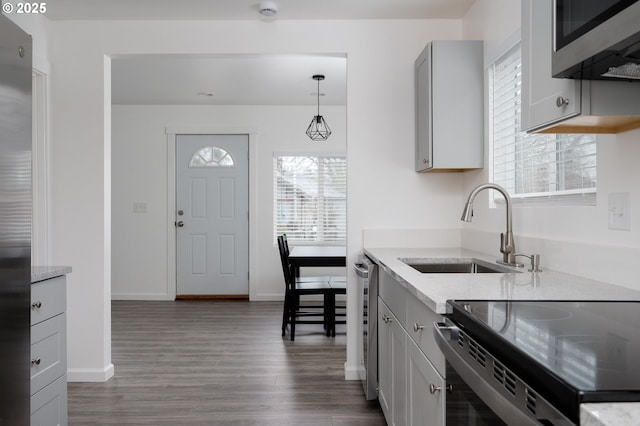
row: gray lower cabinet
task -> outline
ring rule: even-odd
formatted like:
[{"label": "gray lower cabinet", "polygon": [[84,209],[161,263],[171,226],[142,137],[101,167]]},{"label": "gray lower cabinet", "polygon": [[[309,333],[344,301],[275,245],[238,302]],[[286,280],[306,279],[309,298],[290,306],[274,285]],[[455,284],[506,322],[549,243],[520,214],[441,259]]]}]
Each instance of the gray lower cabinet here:
[{"label": "gray lower cabinet", "polygon": [[67,364],[66,341],[66,276],[61,276],[38,282],[32,284],[31,297],[31,426],[67,426],[67,382],[66,378]]},{"label": "gray lower cabinet", "polygon": [[442,171],[458,171],[482,168],[484,160],[484,137],[483,58],[483,42],[475,40],[436,40],[429,43],[415,61],[416,119],[416,137],[415,170],[419,172]]},{"label": "gray lower cabinet", "polygon": [[387,366],[379,369],[379,400],[388,425],[399,426],[406,425],[406,396],[407,392],[406,385],[406,333],[397,319],[383,301],[379,298],[378,310],[380,316],[378,320],[379,328],[379,366]]},{"label": "gray lower cabinet", "polygon": [[407,348],[407,357],[408,361],[407,368],[408,391],[407,424],[412,426],[425,425],[436,425],[441,426],[445,424],[445,395],[444,388],[445,384],[444,380],[412,339],[408,339]]},{"label": "gray lower cabinet", "polygon": [[522,0],[522,82],[521,127],[523,131],[546,133],[617,133],[640,127],[640,104],[637,100],[640,96],[640,84],[623,81],[581,80],[552,78],[553,20],[553,0]]},{"label": "gray lower cabinet", "polygon": [[379,401],[388,424],[395,426],[445,426],[445,381],[444,377],[445,363],[444,358],[433,338],[432,329],[433,322],[441,321],[442,317],[431,310],[414,296],[410,294],[402,284],[394,280],[389,274],[382,270],[379,275],[378,326],[378,339]]}]

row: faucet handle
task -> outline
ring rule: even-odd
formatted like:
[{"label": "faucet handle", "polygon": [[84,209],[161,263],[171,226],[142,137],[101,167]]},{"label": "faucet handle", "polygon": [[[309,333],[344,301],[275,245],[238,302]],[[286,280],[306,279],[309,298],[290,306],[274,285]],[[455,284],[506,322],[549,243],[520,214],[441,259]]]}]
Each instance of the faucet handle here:
[{"label": "faucet handle", "polygon": [[539,272],[543,271],[539,268],[540,260],[540,255],[538,254],[533,254],[529,255],[523,254],[517,254],[514,256],[520,256],[529,258],[531,262],[531,269],[527,270],[530,272]]},{"label": "faucet handle", "polygon": [[504,233],[500,233],[500,253],[506,254],[505,240],[505,236]]}]

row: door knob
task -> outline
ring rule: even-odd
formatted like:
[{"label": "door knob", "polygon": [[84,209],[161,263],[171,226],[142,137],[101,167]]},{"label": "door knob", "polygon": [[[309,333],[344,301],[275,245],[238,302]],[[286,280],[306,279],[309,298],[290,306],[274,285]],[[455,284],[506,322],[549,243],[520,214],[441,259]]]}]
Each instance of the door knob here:
[{"label": "door knob", "polygon": [[176,221],[176,226],[178,227],[182,227],[184,226],[184,222],[182,221],[178,221],[177,223]]}]

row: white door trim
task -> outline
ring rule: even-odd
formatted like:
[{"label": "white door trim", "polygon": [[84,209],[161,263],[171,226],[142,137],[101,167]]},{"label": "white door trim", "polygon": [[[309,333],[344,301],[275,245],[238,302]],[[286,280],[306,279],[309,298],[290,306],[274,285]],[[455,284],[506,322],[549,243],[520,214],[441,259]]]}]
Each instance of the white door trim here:
[{"label": "white door trim", "polygon": [[32,168],[32,265],[46,265],[50,264],[50,187],[49,169],[50,159],[50,122],[49,118],[50,100],[48,64],[39,61],[46,71],[42,71],[34,66],[32,70],[33,98]]},{"label": "white door trim", "polygon": [[255,263],[251,260],[256,258],[256,239],[257,219],[256,215],[257,209],[256,180],[257,171],[251,161],[257,159],[257,128],[248,126],[244,127],[186,125],[188,126],[165,126],[165,132],[167,136],[167,219],[166,225],[167,237],[167,281],[166,293],[169,300],[175,300],[177,283],[176,272],[176,234],[175,230],[176,210],[176,172],[175,168],[176,144],[176,135],[181,134],[237,134],[248,135],[249,143],[249,300],[253,298],[253,287],[250,280],[256,276]]}]

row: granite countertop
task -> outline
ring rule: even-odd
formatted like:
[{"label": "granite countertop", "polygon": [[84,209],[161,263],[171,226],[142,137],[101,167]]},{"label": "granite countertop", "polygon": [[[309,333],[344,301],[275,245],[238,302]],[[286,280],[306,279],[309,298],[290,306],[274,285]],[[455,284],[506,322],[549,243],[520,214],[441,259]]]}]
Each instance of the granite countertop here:
[{"label": "granite countertop", "polygon": [[49,279],[68,274],[72,272],[72,268],[69,266],[32,266],[31,271],[31,283],[33,283]]},{"label": "granite countertop", "polygon": [[[476,258],[493,263],[501,254],[494,256],[457,248],[428,249],[400,248],[365,248],[364,252],[420,300],[437,313],[446,314],[446,301],[450,299],[467,300],[623,300],[640,300],[640,291],[559,272],[544,269],[544,257],[541,261],[542,272],[532,273],[527,271],[527,267],[515,269],[513,273],[495,274],[423,274],[399,260],[405,258],[424,259],[447,258]],[[640,403],[591,403],[581,405],[581,426],[635,426],[640,415]]]}]

